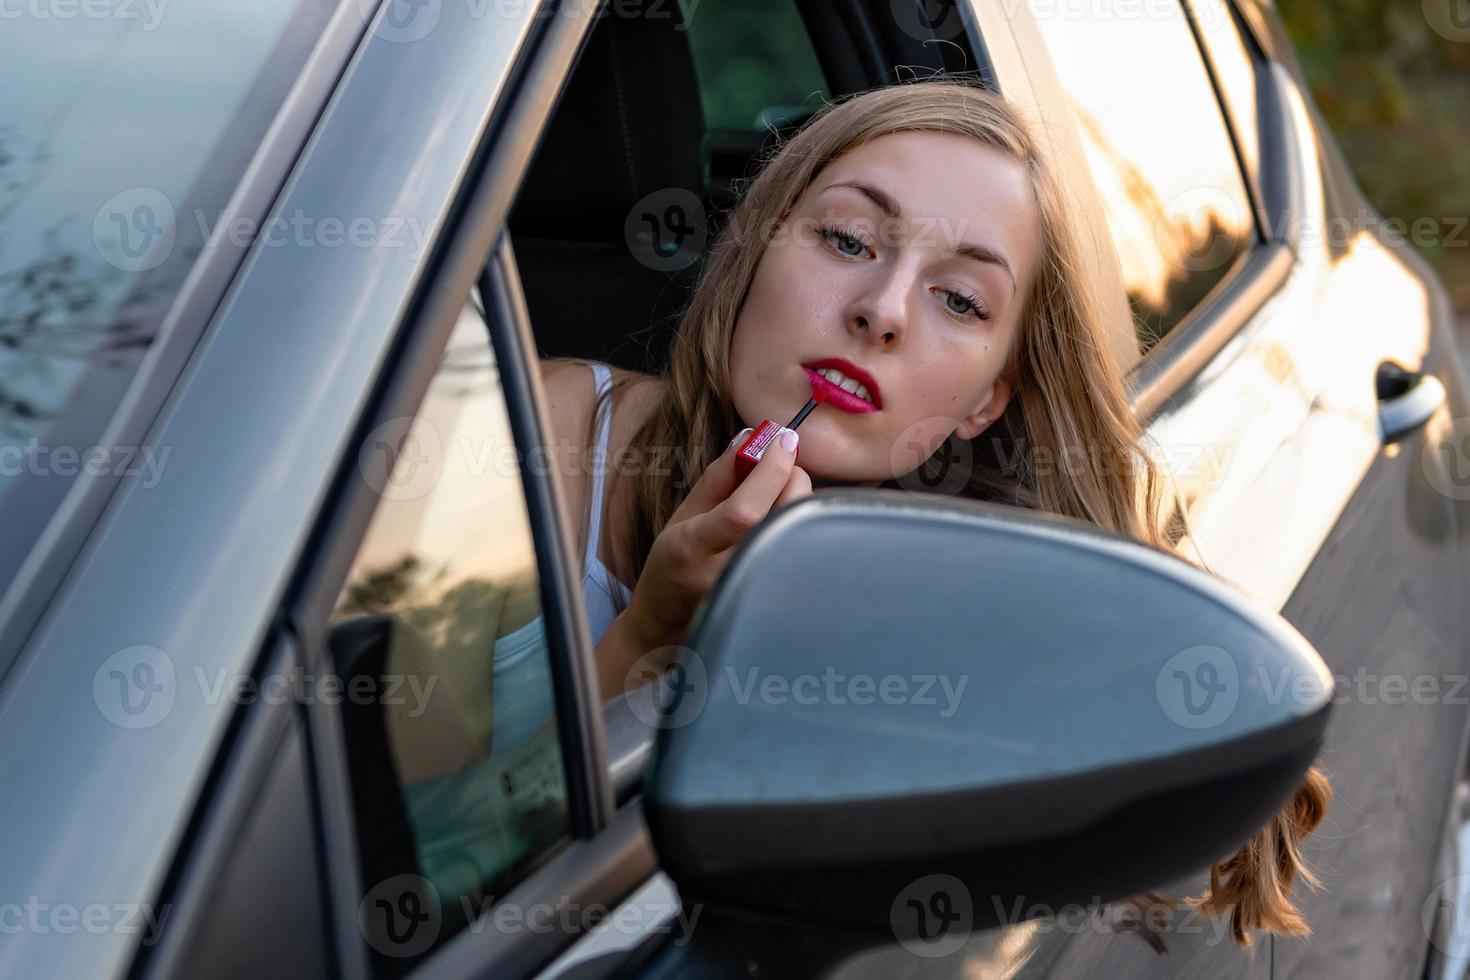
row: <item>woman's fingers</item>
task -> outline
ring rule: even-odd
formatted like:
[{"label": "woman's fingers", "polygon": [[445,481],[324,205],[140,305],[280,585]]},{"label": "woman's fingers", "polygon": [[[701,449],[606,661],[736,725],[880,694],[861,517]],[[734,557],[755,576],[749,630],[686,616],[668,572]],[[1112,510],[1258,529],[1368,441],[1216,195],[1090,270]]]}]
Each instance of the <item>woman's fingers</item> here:
[{"label": "woman's fingers", "polygon": [[[777,498],[784,490],[795,466],[795,452],[784,448],[778,439],[772,442],[750,474],[722,501],[706,512],[690,519],[694,526],[690,528],[701,549],[707,554],[717,553],[734,545],[770,512]],[[733,459],[726,461],[733,467]]]},{"label": "woman's fingers", "polygon": [[736,485],[734,461],[740,445],[753,429],[747,428],[740,432],[721,455],[715,458],[704,471],[671,517],[669,524],[678,522],[690,516],[705,513],[729,497]]},{"label": "woman's fingers", "polygon": [[793,466],[785,486],[770,509],[773,511],[787,503],[812,494],[813,490],[809,474],[801,466]]}]

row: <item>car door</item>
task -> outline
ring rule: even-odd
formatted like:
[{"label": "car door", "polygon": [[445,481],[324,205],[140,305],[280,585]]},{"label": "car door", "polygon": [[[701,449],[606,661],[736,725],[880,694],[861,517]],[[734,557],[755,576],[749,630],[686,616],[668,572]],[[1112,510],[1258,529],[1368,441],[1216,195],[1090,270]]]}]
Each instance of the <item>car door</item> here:
[{"label": "car door", "polygon": [[[127,952],[95,975],[344,975],[528,975],[587,930],[581,913],[617,902],[651,873],[653,860],[634,813],[615,813],[587,669],[587,644],[550,477],[515,452],[543,442],[534,359],[514,329],[519,292],[512,276],[484,277],[485,312],[462,316],[555,91],[591,18],[587,9],[488,17],[465,5],[446,5],[416,32],[387,5],[372,11],[360,43],[270,212],[302,229],[334,218],[346,237],[258,237],[154,433],[176,461],[159,487],[131,487],[116,505],[76,587],[94,603],[124,588],[173,672],[145,678],[167,688],[170,711],[154,726],[86,743],[111,773],[85,819],[112,812],[106,872],[169,915],[158,936],[106,935],[107,949]],[[494,745],[493,659],[505,637],[532,639],[539,619],[545,643],[516,643],[536,668],[519,676],[530,714],[504,710],[498,720],[516,729]],[[92,687],[56,655],[48,659],[97,716]],[[107,616],[78,614],[70,628],[115,641]],[[68,773],[56,772],[58,792],[35,799],[65,805]],[[375,120],[392,119],[395,137],[385,146]],[[75,632],[53,639],[78,648]]]},{"label": "car door", "polygon": [[[1439,451],[1465,404],[1443,291],[1414,257],[1382,236],[1316,117],[1269,11],[1197,0],[1178,12],[1072,19],[1065,6],[1035,4],[1011,23],[1033,78],[1053,78],[1040,66],[1042,49],[1070,108],[1116,245],[1138,346],[1128,377],[1135,407],[1175,477],[1190,547],[1219,574],[1283,613],[1323,653],[1335,675],[1337,711],[1320,761],[1338,793],[1326,821],[1303,851],[1325,888],[1294,890],[1314,937],[1270,942],[1272,969],[1305,975],[1417,976],[1427,945],[1420,911],[1432,897],[1439,842],[1463,756],[1466,718],[1461,682],[1466,654],[1457,598],[1461,556],[1456,533],[1464,512],[1446,480]],[[1241,168],[1215,177],[1150,177],[1159,160],[1182,156],[1192,162],[1233,152]],[[1222,653],[1218,663],[1196,664],[1184,684],[1271,684]],[[1178,99],[1187,82],[1183,61],[1195,66],[1194,101],[1151,116],[1140,108]],[[1127,139],[1127,120],[1141,116],[1156,132]],[[1220,125],[1211,139],[1200,127],[1206,118]],[[1208,693],[1197,686],[1179,690],[1180,699]],[[1401,379],[1390,365],[1421,373]]]}]

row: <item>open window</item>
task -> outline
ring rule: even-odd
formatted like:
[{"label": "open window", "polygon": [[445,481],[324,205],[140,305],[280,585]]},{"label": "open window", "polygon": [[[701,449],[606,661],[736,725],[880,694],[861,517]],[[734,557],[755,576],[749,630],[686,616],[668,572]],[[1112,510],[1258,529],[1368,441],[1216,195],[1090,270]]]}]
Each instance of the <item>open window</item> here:
[{"label": "open window", "polygon": [[543,135],[507,222],[538,350],[543,357],[581,356],[642,373],[656,373],[666,362],[667,348],[698,275],[701,260],[761,153],[831,99],[872,87],[917,79],[942,71],[989,72],[971,46],[959,8],[950,3],[904,5],[873,1],[837,7],[808,0],[683,0],[600,11]]}]

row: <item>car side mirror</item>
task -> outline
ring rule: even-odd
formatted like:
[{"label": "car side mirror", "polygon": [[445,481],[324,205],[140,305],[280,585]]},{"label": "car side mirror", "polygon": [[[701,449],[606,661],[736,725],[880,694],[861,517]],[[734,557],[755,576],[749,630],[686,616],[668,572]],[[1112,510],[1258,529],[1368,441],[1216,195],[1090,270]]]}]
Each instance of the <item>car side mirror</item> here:
[{"label": "car side mirror", "polygon": [[1105,902],[1178,880],[1232,854],[1287,802],[1322,746],[1333,680],[1320,655],[1280,616],[1188,562],[1072,519],[993,504],[859,488],[821,492],[778,509],[738,547],[663,687],[668,693],[644,792],[645,813],[661,865],[689,903],[787,921],[891,941],[922,932],[926,898],[911,895],[931,875],[959,884],[976,930],[1001,923],[1005,910]]}]

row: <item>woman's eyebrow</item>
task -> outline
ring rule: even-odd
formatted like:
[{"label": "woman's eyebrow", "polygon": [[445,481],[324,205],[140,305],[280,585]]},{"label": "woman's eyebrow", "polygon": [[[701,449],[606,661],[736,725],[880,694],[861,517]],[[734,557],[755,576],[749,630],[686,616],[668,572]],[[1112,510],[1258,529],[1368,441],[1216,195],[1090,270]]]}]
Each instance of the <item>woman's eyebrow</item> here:
[{"label": "woman's eyebrow", "polygon": [[[869,198],[888,218],[897,220],[903,217],[902,210],[894,199],[882,189],[859,180],[846,180],[832,183],[823,188],[823,191],[839,188],[847,188],[857,190]],[[1013,293],[1016,287],[1014,274],[1008,262],[1002,254],[988,246],[965,242],[956,247],[955,253],[972,258],[983,263],[994,264],[1006,272],[1010,279]]]}]

